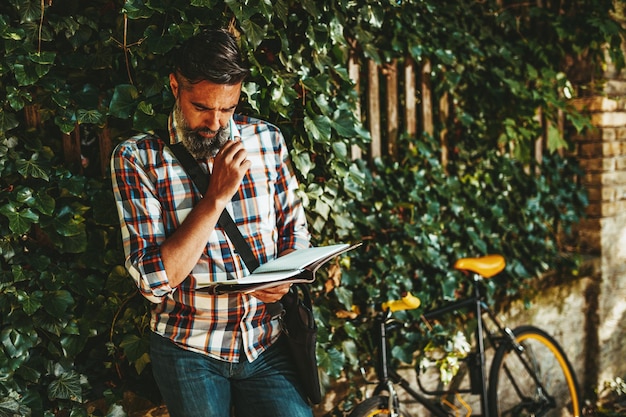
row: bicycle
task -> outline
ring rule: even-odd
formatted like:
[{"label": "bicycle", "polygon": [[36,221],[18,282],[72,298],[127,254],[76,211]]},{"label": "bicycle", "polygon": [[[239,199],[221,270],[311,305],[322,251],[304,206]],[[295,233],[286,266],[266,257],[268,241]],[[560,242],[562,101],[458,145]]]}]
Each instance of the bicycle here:
[{"label": "bicycle", "polygon": [[[471,295],[423,313],[422,318],[429,324],[449,313],[465,310],[472,312],[476,321],[471,352],[463,360],[467,371],[458,373],[449,385],[433,390],[424,388],[417,370],[417,390],[391,366],[388,355],[389,343],[388,334],[392,331],[402,329],[403,324],[391,316],[394,311],[417,309],[421,301],[409,293],[400,299],[384,303],[375,316],[376,340],[378,351],[375,381],[369,381],[362,370],[366,382],[375,385],[372,396],[359,403],[348,417],[398,416],[403,417],[409,416],[401,407],[397,387],[401,387],[408,396],[428,410],[434,416],[441,417],[460,416],[504,417],[541,416],[580,417],[582,404],[574,371],[563,350],[551,335],[536,327],[525,325],[512,330],[502,324],[485,302],[483,280],[494,276],[505,268],[505,259],[499,255],[488,255],[483,257],[458,259],[453,268],[464,272],[471,284]],[[470,404],[462,399],[461,395],[470,394],[480,403],[481,414],[473,414]],[[487,351],[492,354],[491,365],[487,375]],[[457,398],[460,406],[450,403],[453,398]]]}]

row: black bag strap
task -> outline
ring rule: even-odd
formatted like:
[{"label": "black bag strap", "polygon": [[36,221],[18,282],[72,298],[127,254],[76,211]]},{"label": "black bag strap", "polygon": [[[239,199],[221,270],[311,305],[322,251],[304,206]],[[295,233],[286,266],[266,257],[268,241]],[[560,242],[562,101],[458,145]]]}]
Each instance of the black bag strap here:
[{"label": "black bag strap", "polygon": [[[219,218],[218,223],[224,230],[241,256],[250,273],[259,267],[259,262],[228,212],[224,209]],[[189,152],[181,142],[168,145],[196,186],[200,192],[204,195],[208,189],[210,174],[205,173],[195,159]],[[164,141],[170,136],[163,136],[159,134]]]}]

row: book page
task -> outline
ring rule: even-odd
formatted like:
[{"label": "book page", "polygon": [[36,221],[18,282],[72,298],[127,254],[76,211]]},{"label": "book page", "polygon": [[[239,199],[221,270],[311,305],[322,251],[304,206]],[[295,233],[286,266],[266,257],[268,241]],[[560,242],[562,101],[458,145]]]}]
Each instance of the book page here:
[{"label": "book page", "polygon": [[325,258],[329,257],[344,250],[350,246],[347,244],[333,245],[296,250],[288,254],[275,259],[260,266],[253,272],[252,276],[272,272],[276,272],[294,270],[298,271]]},{"label": "book page", "polygon": [[250,284],[253,283],[263,283],[277,281],[281,281],[294,276],[300,274],[300,270],[289,270],[287,271],[282,271],[270,272],[259,274],[252,274],[248,276],[235,280],[225,281],[225,283]]}]

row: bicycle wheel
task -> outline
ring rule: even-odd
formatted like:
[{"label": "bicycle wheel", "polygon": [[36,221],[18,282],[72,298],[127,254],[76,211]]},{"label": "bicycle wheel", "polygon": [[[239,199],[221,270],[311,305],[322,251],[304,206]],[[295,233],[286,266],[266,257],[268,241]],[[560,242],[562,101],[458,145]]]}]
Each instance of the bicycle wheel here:
[{"label": "bicycle wheel", "polygon": [[501,345],[496,351],[490,371],[488,396],[491,416],[506,417],[542,416],[547,417],[581,417],[581,404],[578,387],[573,369],[562,349],[554,339],[544,331],[532,326],[523,326],[513,330],[516,340],[523,348],[521,354],[515,347],[508,344]]},{"label": "bicycle wheel", "polygon": [[[383,417],[390,416],[389,403],[389,396],[378,395],[373,397],[372,397],[365,400],[356,406],[353,411],[349,415],[349,417]],[[410,417],[400,408],[398,416],[401,417]]]}]

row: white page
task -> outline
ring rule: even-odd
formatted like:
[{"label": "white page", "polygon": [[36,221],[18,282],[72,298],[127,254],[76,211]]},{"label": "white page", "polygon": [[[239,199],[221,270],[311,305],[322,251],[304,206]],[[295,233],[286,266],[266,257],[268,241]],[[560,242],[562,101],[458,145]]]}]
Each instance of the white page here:
[{"label": "white page", "polygon": [[296,250],[288,254],[275,259],[257,268],[252,275],[263,274],[271,272],[275,272],[295,270],[300,270],[309,265],[330,255],[342,251],[350,246],[347,244],[336,244],[327,246],[302,249]]},{"label": "white page", "polygon": [[283,280],[299,274],[301,272],[298,270],[288,270],[290,271],[285,271],[269,272],[261,274],[253,274],[236,280],[232,280],[224,281],[222,282],[227,284],[235,282],[239,284],[261,283],[277,281]]}]

